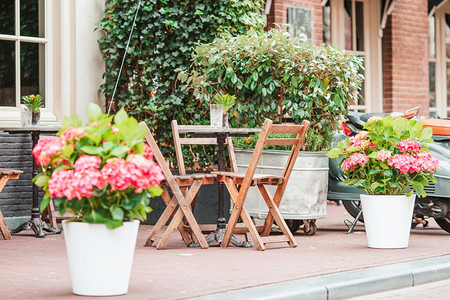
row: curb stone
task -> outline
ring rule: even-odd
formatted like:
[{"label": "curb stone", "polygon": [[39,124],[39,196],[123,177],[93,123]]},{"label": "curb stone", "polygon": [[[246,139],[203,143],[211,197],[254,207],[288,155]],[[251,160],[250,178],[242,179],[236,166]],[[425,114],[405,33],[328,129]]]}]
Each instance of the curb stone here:
[{"label": "curb stone", "polygon": [[202,296],[190,299],[208,300],[237,299],[265,299],[269,300],[282,299],[303,299],[307,300],[312,299],[319,299],[334,300],[360,296],[413,286],[448,279],[450,278],[450,254],[445,256],[423,259],[407,262],[337,273],[326,275],[302,279],[247,288],[226,292]]}]

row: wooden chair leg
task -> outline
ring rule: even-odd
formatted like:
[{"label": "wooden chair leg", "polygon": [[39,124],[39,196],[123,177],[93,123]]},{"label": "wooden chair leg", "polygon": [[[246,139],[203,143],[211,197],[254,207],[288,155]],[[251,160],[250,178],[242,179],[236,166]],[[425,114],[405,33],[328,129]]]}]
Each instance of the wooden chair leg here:
[{"label": "wooden chair leg", "polygon": [[[270,214],[273,219],[271,220],[275,220],[282,231],[284,235],[288,236],[290,248],[291,247],[297,247],[297,243],[294,238],[286,223],[282,217],[280,212],[278,208],[279,204],[275,203],[275,202],[270,196],[266,187],[262,185],[258,185],[258,187],[269,209],[268,215],[266,219],[266,223],[267,225],[267,219],[271,219],[269,217]],[[270,221],[270,227],[273,222],[274,221]]]},{"label": "wooden chair leg", "polygon": [[190,188],[186,195],[186,207],[181,204],[176,213],[173,217],[171,222],[166,230],[163,235],[157,246],[157,249],[164,248],[167,244],[171,234],[176,227],[182,225],[182,220],[183,216],[186,218],[187,222],[191,228],[194,237],[195,237],[201,248],[208,248],[208,245],[200,229],[190,208],[191,203],[197,194],[202,184],[202,180],[196,180],[194,184]]},{"label": "wooden chair leg", "polygon": [[243,195],[242,199],[239,199],[239,194],[238,190],[233,182],[229,178],[225,179],[225,183],[230,194],[230,196],[234,203],[233,209],[231,215],[227,224],[227,228],[220,246],[224,248],[228,247],[239,217],[241,217],[248,230],[253,242],[258,250],[264,250],[265,248],[264,244],[250,216],[247,211],[243,206],[243,203],[246,195]]},{"label": "wooden chair leg", "polygon": [[44,218],[47,217],[49,221],[51,229],[52,228],[57,228],[57,223],[56,212],[55,212],[53,200],[52,199],[49,203],[49,204],[43,212],[42,215],[42,219],[46,219]]},{"label": "wooden chair leg", "polygon": [[0,231],[3,236],[5,240],[11,240],[12,238],[11,234],[10,233],[9,229],[6,224],[2,213],[0,209]]},{"label": "wooden chair leg", "polygon": [[[153,238],[161,229],[167,222],[171,216],[173,216],[176,208],[178,204],[175,197],[171,198],[166,188],[163,186],[163,194],[161,195],[166,205],[166,208],[153,228],[148,236],[144,246],[151,246],[155,240]],[[182,237],[186,244],[189,244],[192,240],[185,230],[181,223],[178,228]]]},{"label": "wooden chair leg", "polygon": [[[12,238],[8,227],[7,227],[2,213],[0,209],[0,231],[4,238],[4,239],[9,240],[13,239]],[[2,175],[0,178],[0,192],[1,192],[8,181],[9,180],[9,176],[7,175]]]}]

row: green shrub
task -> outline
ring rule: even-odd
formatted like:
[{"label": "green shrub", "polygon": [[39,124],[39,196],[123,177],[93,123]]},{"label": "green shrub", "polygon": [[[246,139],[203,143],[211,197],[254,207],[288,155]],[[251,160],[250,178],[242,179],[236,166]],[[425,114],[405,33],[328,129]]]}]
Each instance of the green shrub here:
[{"label": "green shrub", "polygon": [[289,115],[297,124],[305,119],[310,121],[316,133],[325,137],[331,132],[339,127],[339,121],[348,111],[349,104],[356,101],[360,96],[359,92],[363,77],[359,72],[363,65],[362,58],[330,46],[316,46],[298,39],[291,39],[284,30],[273,29],[267,32],[258,32],[251,30],[245,35],[235,36],[225,35],[211,43],[197,46],[194,57],[195,70],[181,70],[178,77],[184,84],[184,89],[193,92],[200,106],[210,102],[212,95],[219,91],[237,96],[236,103],[229,114],[236,117],[230,121],[233,127],[251,127],[260,126],[266,117],[281,123],[284,116]]},{"label": "green shrub", "polygon": [[[316,129],[309,129],[303,145],[301,151],[324,151],[330,148],[330,144],[332,139],[332,134],[323,134],[318,133]],[[258,141],[259,134],[245,138],[247,137],[233,137],[233,144],[235,148],[249,149],[253,149],[256,145],[257,139]],[[263,149],[272,150],[290,150],[292,146],[278,145],[268,145]],[[296,135],[289,134],[270,134],[269,137],[276,138],[292,138]]]},{"label": "green shrub", "polygon": [[[122,107],[132,116],[141,121],[146,121],[155,131],[155,137],[161,147],[162,154],[173,162],[175,158],[170,122],[174,119],[181,124],[208,124],[209,120],[208,103],[201,103],[188,92],[182,90],[176,80],[178,67],[188,71],[192,63],[193,48],[199,43],[211,43],[219,33],[242,34],[251,28],[261,32],[264,26],[261,12],[261,0],[232,1],[228,0],[185,0],[181,1],[151,0],[143,0],[136,22],[122,73],[120,74],[118,90],[114,99],[113,113]],[[137,6],[138,1],[124,0],[107,1],[104,17],[97,27],[105,36],[98,41],[106,64],[104,76],[105,82],[100,88],[107,101],[111,98]],[[199,158],[202,164],[208,164],[207,153]]]}]

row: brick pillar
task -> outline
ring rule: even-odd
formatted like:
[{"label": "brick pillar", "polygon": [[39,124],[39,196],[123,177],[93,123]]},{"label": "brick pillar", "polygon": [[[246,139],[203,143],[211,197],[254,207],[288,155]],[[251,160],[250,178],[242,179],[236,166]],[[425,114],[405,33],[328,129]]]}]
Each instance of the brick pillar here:
[{"label": "brick pillar", "polygon": [[389,16],[387,24],[383,34],[382,45],[383,71],[383,85],[384,107],[384,112],[403,111],[419,105],[421,109],[420,116],[429,116],[429,94],[428,61],[428,33],[427,0],[403,0],[396,3],[391,16]]},{"label": "brick pillar", "polygon": [[311,10],[311,16],[312,22],[311,27],[312,31],[311,34],[313,43],[317,45],[323,42],[323,34],[322,11],[321,0],[272,0],[272,4],[270,13],[267,19],[268,28],[276,27],[274,24],[282,25],[287,23],[287,12],[289,7],[301,8]]}]

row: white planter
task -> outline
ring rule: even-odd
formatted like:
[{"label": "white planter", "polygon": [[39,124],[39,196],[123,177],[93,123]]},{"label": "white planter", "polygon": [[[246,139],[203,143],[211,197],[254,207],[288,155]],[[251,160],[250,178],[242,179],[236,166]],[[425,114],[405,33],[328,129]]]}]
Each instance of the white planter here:
[{"label": "white planter", "polygon": [[404,248],[408,247],[415,198],[415,194],[409,197],[402,195],[391,196],[387,195],[370,195],[362,194],[360,195],[364,219],[365,228],[369,248]]},{"label": "white planter", "polygon": [[[328,158],[325,152],[310,152],[300,151],[279,207],[281,213],[284,219],[289,220],[307,220],[325,218],[327,215],[326,211],[328,183]],[[262,154],[255,173],[258,174],[266,174],[281,175],[289,156],[290,151],[264,150]],[[257,187],[251,187],[244,205],[251,216],[260,219],[265,219],[268,212],[268,208]],[[240,172],[245,172],[254,150],[235,149],[237,163]],[[276,188],[272,186],[267,186],[273,197]]]},{"label": "white planter", "polygon": [[129,222],[124,222],[124,225],[113,230],[108,229],[104,224],[96,224],[76,222],[68,222],[64,220],[63,225],[65,240],[69,263],[72,282],[72,289],[74,294],[94,296],[106,296],[126,294],[128,291],[128,287],[139,225],[140,221],[136,220]]}]

